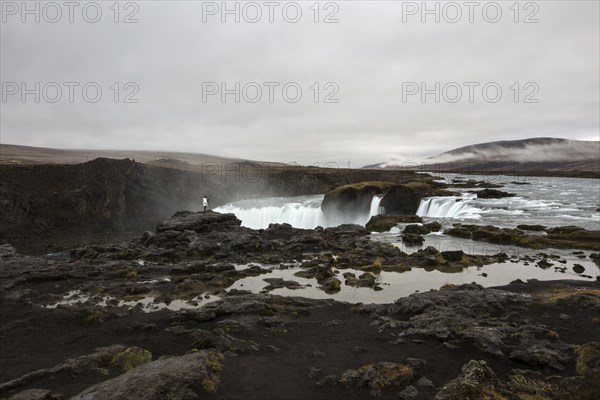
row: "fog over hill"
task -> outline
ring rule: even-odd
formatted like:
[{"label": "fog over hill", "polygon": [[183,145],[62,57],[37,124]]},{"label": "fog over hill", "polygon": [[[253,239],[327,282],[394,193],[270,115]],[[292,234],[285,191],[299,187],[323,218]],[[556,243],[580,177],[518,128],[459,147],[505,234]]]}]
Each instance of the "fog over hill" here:
[{"label": "fog over hill", "polygon": [[600,156],[600,142],[594,141],[583,141],[554,138],[533,138],[521,140],[489,142],[462,147],[428,158],[428,161],[442,162],[448,162],[468,160],[503,161],[529,162],[598,160]]},{"label": "fog over hill", "polygon": [[[600,172],[600,141],[584,141],[555,138],[532,138],[520,140],[488,142],[466,146],[436,155],[423,160],[419,165],[422,169],[454,170],[469,169],[475,171],[504,171],[517,169],[521,171],[533,171],[545,173],[570,173],[575,171],[594,172]],[[397,161],[371,165],[364,167],[370,169],[392,169],[405,168],[407,164]]]}]

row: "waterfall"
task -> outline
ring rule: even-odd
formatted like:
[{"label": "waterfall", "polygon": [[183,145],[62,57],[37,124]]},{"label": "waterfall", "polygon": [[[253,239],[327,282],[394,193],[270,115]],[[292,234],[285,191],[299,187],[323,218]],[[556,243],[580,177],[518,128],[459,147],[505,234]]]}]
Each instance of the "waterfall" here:
[{"label": "waterfall", "polygon": [[473,206],[469,203],[469,199],[465,197],[461,198],[453,197],[432,197],[430,198],[422,199],[416,214],[422,217],[445,218],[468,219],[479,219],[479,214],[482,210]]},{"label": "waterfall", "polygon": [[380,208],[381,196],[374,196],[371,202],[368,215],[342,215],[327,217],[323,214],[320,207],[324,196],[306,196],[287,198],[269,198],[237,201],[214,209],[222,213],[234,213],[242,222],[242,226],[254,229],[266,229],[270,223],[287,223],[297,228],[312,229],[318,226],[329,227],[347,223],[365,225],[371,217],[380,213]]},{"label": "waterfall", "polygon": [[378,215],[382,212],[380,204],[381,202],[382,196],[376,195],[372,198],[369,214],[369,219],[373,216]]}]

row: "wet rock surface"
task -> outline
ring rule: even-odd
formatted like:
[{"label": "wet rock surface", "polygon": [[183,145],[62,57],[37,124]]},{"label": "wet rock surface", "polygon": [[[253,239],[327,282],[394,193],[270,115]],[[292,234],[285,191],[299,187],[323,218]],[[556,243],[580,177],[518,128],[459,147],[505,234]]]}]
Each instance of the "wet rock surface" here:
[{"label": "wet rock surface", "polygon": [[422,223],[422,218],[416,215],[377,215],[372,217],[367,223],[365,227],[368,231],[383,232],[388,231],[395,226],[400,223]]},{"label": "wet rock surface", "polygon": [[[451,270],[503,260],[507,255],[484,256],[427,247],[408,254],[393,246],[368,239],[369,231],[356,224],[308,231],[282,224],[258,231],[241,227],[238,219],[228,214],[179,212],[152,231],[120,244],[82,246],[50,257],[23,256],[10,245],[0,246],[0,281],[2,337],[0,398],[201,398],[256,399],[287,398],[344,399],[350,396],[424,399],[457,398],[467,390],[494,391],[509,399],[520,399],[519,394],[543,393],[549,399],[573,398],[597,390],[598,359],[600,290],[597,283],[581,282],[547,283],[517,283],[502,289],[486,289],[476,284],[453,286],[400,298],[393,304],[351,304],[269,294],[278,288],[294,291],[302,285],[290,278],[265,278],[265,293],[253,294],[241,287],[226,290],[242,278],[259,278],[276,267],[283,271],[291,266],[300,269],[296,276],[317,281],[313,289],[335,294],[344,285],[363,290],[380,290],[379,271],[404,271],[408,268],[442,268]],[[569,228],[552,235],[582,233]],[[559,262],[549,254],[542,258]]]},{"label": "wet rock surface", "polygon": [[[463,238],[500,244],[514,245],[531,248],[549,248],[600,250],[600,231],[594,230],[587,230],[583,228],[570,226],[545,229],[545,235],[535,234],[530,234],[521,229],[505,228],[500,228],[490,225],[486,225],[455,224],[452,228],[444,230],[444,233],[448,235]],[[534,230],[538,230],[536,226]]]}]

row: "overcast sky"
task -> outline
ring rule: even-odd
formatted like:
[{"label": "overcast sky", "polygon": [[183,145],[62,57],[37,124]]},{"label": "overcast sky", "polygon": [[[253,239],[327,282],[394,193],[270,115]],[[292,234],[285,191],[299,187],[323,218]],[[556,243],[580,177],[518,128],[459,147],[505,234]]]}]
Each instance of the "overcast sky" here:
[{"label": "overcast sky", "polygon": [[[421,2],[321,2],[317,16],[312,2],[280,2],[272,8],[261,1],[248,6],[244,3],[228,2],[228,8],[240,7],[239,24],[233,15],[221,15],[221,2],[167,1],[144,1],[121,3],[117,17],[112,1],[95,3],[83,10],[84,2],[72,9],[73,23],[69,22],[69,8],[58,2],[62,16],[57,18],[57,8],[38,3],[40,23],[22,9],[22,3],[2,1],[1,37],[1,143],[64,148],[131,149],[197,152],[250,159],[312,164],[330,162],[357,165],[394,160],[413,161],[457,147],[482,142],[544,136],[594,140],[599,138],[600,82],[599,1],[552,1],[522,2],[517,13],[512,1],[492,3],[482,1],[471,9],[461,1],[450,5],[438,2],[440,22],[436,23],[434,14],[422,14]],[[223,104],[220,92],[223,82],[230,91]],[[235,103],[235,82],[240,82],[240,103]],[[422,83],[433,92],[421,100]],[[439,85],[440,102],[435,102],[436,81]],[[96,17],[97,7],[103,12],[98,22],[91,23]],[[98,86],[103,96],[93,103]],[[73,103],[69,101],[69,84],[73,89]],[[22,102],[22,89],[30,90]],[[303,90],[297,102],[296,88]],[[256,86],[263,91],[258,99]],[[125,18],[139,22],[124,23]]]}]

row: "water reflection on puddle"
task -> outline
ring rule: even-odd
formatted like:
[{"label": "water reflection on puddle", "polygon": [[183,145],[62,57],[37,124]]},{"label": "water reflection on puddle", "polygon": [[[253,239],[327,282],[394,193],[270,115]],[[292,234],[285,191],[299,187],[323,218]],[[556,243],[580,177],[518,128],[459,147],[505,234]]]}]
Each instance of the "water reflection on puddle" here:
[{"label": "water reflection on puddle", "polygon": [[[178,311],[184,309],[196,309],[215,301],[220,300],[220,297],[211,295],[205,293],[188,300],[175,299],[168,303],[162,302],[155,302],[155,297],[150,296],[131,300],[119,300],[110,296],[104,296],[96,305],[107,308],[110,302],[112,306],[121,307],[125,307],[130,309],[139,307],[141,311],[148,312],[152,312],[164,310]],[[69,305],[84,304],[90,300],[91,296],[84,294],[77,290],[73,290],[68,292],[61,301],[51,304],[45,305],[42,307],[53,309],[60,305]]]},{"label": "water reflection on puddle", "polygon": [[[488,287],[505,285],[517,279],[525,280],[530,279],[547,280],[570,279],[593,281],[595,277],[585,277],[572,272],[572,264],[556,264],[552,267],[545,269],[532,265],[508,262],[487,265],[482,267],[468,267],[459,272],[453,273],[442,272],[437,270],[429,271],[422,268],[414,268],[410,271],[404,272],[390,272],[382,271],[377,274],[377,284],[383,289],[378,291],[368,288],[358,288],[345,285],[343,274],[347,272],[353,273],[357,276],[365,272],[351,269],[339,269],[336,276],[342,283],[340,292],[333,294],[328,294],[318,288],[319,284],[316,279],[310,279],[293,276],[303,268],[273,269],[270,273],[252,277],[247,277],[237,281],[227,289],[246,290],[255,293],[259,293],[269,285],[264,279],[271,278],[281,278],[287,281],[294,281],[306,287],[297,289],[279,288],[268,292],[276,295],[304,297],[318,299],[333,299],[353,303],[390,303],[399,298],[407,296],[413,293],[437,289],[446,284],[459,284],[475,282],[483,286]],[[598,268],[590,261],[576,260],[586,268],[586,273],[592,275],[598,275]],[[567,268],[565,272],[561,272],[553,267]]]}]

